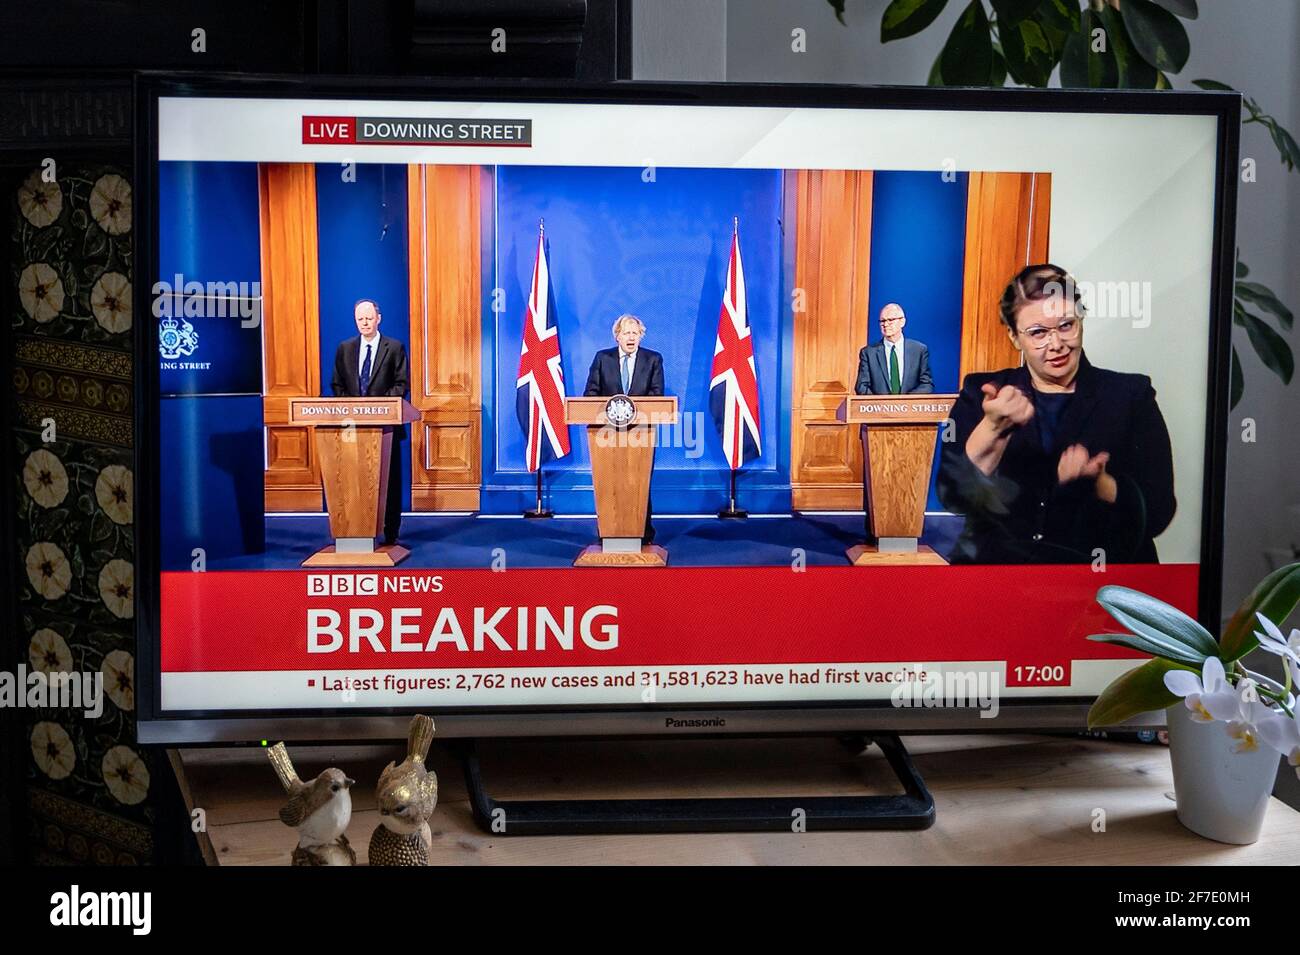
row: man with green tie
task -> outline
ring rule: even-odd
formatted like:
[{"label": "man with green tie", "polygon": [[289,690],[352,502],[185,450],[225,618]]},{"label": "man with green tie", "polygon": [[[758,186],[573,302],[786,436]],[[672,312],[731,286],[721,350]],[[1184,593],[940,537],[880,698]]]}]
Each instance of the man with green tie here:
[{"label": "man with green tie", "polygon": [[906,321],[904,310],[897,303],[889,303],[881,310],[879,320],[883,340],[860,349],[855,390],[857,394],[929,394],[934,392],[927,346],[919,341],[904,338],[903,331]]}]

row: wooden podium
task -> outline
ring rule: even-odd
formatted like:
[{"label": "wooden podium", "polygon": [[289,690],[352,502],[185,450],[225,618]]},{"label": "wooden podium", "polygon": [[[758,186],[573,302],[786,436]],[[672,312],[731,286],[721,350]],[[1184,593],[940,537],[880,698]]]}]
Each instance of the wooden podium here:
[{"label": "wooden podium", "polygon": [[882,564],[947,564],[944,559],[927,546],[917,544],[922,531],[933,462],[936,427],[948,419],[957,396],[952,394],[850,396],[840,405],[838,420],[861,425],[864,462],[864,489],[871,530],[879,543],[855,545],[846,552],[853,565]]},{"label": "wooden podium", "polygon": [[390,568],[409,556],[409,550],[399,545],[376,545],[375,538],[383,532],[393,427],[418,419],[418,411],[401,397],[298,397],[289,399],[288,424],[311,427],[334,541],[303,561],[302,566],[313,567],[365,566]]},{"label": "wooden podium", "polygon": [[642,545],[658,425],[675,424],[678,416],[676,397],[619,397],[574,397],[565,399],[566,424],[587,425],[600,542],[586,547],[575,561],[575,566],[665,566],[668,552],[658,545]]}]

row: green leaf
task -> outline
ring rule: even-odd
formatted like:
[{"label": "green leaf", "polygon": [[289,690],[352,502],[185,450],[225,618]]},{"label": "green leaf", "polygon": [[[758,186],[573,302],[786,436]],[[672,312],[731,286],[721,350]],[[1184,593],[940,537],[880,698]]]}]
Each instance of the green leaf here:
[{"label": "green leaf", "polygon": [[1047,85],[1056,62],[1051,45],[1041,27],[1034,20],[1026,19],[1012,25],[1002,24],[999,33],[1008,70],[1013,79],[1024,85],[1042,87]]},{"label": "green leaf", "polygon": [[1161,641],[1152,640],[1143,635],[1131,634],[1090,634],[1087,639],[1096,642],[1115,644],[1129,648],[1156,658],[1163,659],[1198,667],[1203,663],[1205,656],[1182,644],[1167,640]]},{"label": "green leaf", "polygon": [[1159,70],[1176,73],[1184,67],[1190,53],[1190,42],[1184,26],[1172,13],[1148,0],[1123,0],[1120,8],[1123,21],[1133,45],[1145,61]]},{"label": "green leaf", "polygon": [[1289,346],[1284,338],[1260,318],[1248,312],[1237,301],[1234,311],[1234,323],[1245,328],[1252,345],[1263,363],[1280,377],[1284,384],[1289,384],[1294,373],[1294,357]]},{"label": "green leaf", "polygon": [[947,0],[893,0],[882,14],[881,27],[881,41],[886,42],[911,36],[923,30],[931,24],[945,8]]},{"label": "green leaf", "polygon": [[1284,328],[1289,329],[1293,327],[1294,315],[1276,296],[1270,289],[1260,283],[1238,280],[1235,287],[1237,297],[1277,316]]},{"label": "green leaf", "polygon": [[1244,378],[1238,353],[1234,345],[1231,352],[1232,360],[1230,378],[1230,411],[1236,408],[1244,393]]},{"label": "green leaf", "polygon": [[945,85],[941,74],[941,68],[942,50],[935,59],[930,72],[927,78],[927,85],[932,86],[941,86]]},{"label": "green leaf", "polygon": [[841,24],[847,24],[844,18],[845,0],[828,0],[828,2],[835,12],[836,18]]},{"label": "green leaf", "polygon": [[1099,589],[1096,599],[1108,612],[1132,631],[1157,642],[1175,641],[1179,644],[1199,653],[1200,658],[1219,653],[1219,646],[1213,636],[1198,622],[1182,611],[1152,596],[1133,589],[1116,585],[1107,585]]},{"label": "green leaf", "polygon": [[1198,79],[1192,81],[1194,85],[1202,89],[1216,91],[1237,92],[1234,88],[1219,81],[1207,79]]},{"label": "green leaf", "polygon": [[1280,626],[1300,603],[1300,563],[1292,563],[1274,571],[1261,581],[1239,606],[1225,628],[1220,643],[1220,653],[1225,662],[1231,662],[1244,656],[1259,645],[1253,633],[1261,627],[1254,614],[1261,613],[1268,619]]},{"label": "green leaf", "polygon": [[1006,61],[1003,54],[996,43],[994,47],[993,63],[993,67],[989,82],[989,86],[996,88],[1004,87],[1008,73]]},{"label": "green leaf", "polygon": [[1114,52],[1107,37],[1104,50],[1095,52],[1092,34],[1094,29],[1103,28],[1101,18],[1088,9],[1080,16],[1079,29],[1066,37],[1062,53],[1060,75],[1062,87],[1115,88],[1118,84],[1118,66]]},{"label": "green leaf", "polygon": [[1164,660],[1154,659],[1134,668],[1116,679],[1100,694],[1089,710],[1087,724],[1089,729],[1119,724],[1144,712],[1164,709],[1180,700],[1164,686],[1164,674],[1175,669],[1189,669]]},{"label": "green leaf", "polygon": [[967,86],[983,86],[993,71],[993,52],[988,20],[981,0],[971,0],[952,30],[940,56],[940,69],[946,85]]},{"label": "green leaf", "polygon": [[1265,116],[1261,120],[1266,126],[1281,156],[1283,164],[1287,166],[1288,170],[1294,170],[1300,163],[1300,147],[1290,132],[1280,125],[1270,116]]},{"label": "green leaf", "polygon": [[1029,16],[1039,5],[1042,0],[990,0],[1001,29],[1013,24]]},{"label": "green leaf", "polygon": [[1105,33],[1107,48],[1114,55],[1117,66],[1117,86],[1121,88],[1154,89],[1157,81],[1156,70],[1141,57],[1133,45],[1123,21],[1117,12],[1108,6],[1103,6],[1100,11],[1093,11],[1099,16]]},{"label": "green leaf", "polygon": [[1179,16],[1189,19],[1197,19],[1199,14],[1196,0],[1153,0],[1157,5]]},{"label": "green leaf", "polygon": [[1041,0],[1032,18],[1042,29],[1053,49],[1055,58],[1059,60],[1060,55],[1064,48],[1066,38],[1080,29],[1080,12],[1077,2],[1067,2],[1067,0]]},{"label": "green leaf", "polygon": [[1238,259],[1236,266],[1236,270],[1235,274],[1238,279],[1243,278],[1249,274],[1249,270],[1245,263]]}]

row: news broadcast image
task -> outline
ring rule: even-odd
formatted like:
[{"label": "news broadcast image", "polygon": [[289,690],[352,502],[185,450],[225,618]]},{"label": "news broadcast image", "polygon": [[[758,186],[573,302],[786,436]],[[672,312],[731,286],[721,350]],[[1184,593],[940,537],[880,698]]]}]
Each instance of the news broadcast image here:
[{"label": "news broadcast image", "polygon": [[156,285],[161,606],[157,640],[158,714],[538,707],[668,707],[820,703],[920,706],[923,688],[948,671],[983,673],[1002,700],[1092,698],[1140,655],[1087,637],[1115,628],[1094,598],[1101,582],[1134,587],[1197,615],[1201,551],[1217,138],[1214,117],[1024,112],[163,97],[158,106]]}]

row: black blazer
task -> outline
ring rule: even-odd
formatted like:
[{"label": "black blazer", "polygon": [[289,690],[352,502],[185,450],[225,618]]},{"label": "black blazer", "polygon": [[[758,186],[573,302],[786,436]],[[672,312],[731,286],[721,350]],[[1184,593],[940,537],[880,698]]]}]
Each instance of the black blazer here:
[{"label": "black blazer", "polygon": [[[618,346],[598,351],[593,358],[584,392],[584,396],[613,396],[622,393]],[[626,393],[630,396],[664,396],[663,358],[660,353],[640,347],[637,354],[630,387]]]},{"label": "black blazer", "polygon": [[[1104,549],[1106,563],[1158,562],[1154,539],[1169,526],[1176,508],[1170,439],[1149,377],[1095,368],[1082,355],[1074,393],[1061,416],[1051,448],[1043,448],[1036,419],[1012,432],[997,471],[987,477],[965,456],[966,441],[983,417],[981,385],[1013,385],[1034,397],[1027,367],[968,375],[953,410],[956,439],[943,445],[936,491],[945,508],[968,518],[951,559],[956,563],[1091,563],[1095,547]],[[1097,499],[1091,479],[1058,484],[1057,467],[1061,451],[1077,442],[1091,453],[1110,452],[1106,468],[1118,484],[1114,505]]]},{"label": "black blazer", "polygon": [[[903,340],[903,361],[900,370],[901,394],[931,394],[934,390],[928,355],[928,348],[925,344],[905,336]],[[876,394],[890,394],[890,381],[884,340],[860,349],[855,391],[859,395]]]},{"label": "black blazer", "polygon": [[[408,389],[408,360],[406,351],[401,342],[381,333],[378,351],[372,359],[371,375],[367,392],[364,396],[359,393],[360,335],[341,342],[336,350],[331,386],[333,395],[359,397],[374,396],[406,397]],[[405,440],[406,425],[394,428],[394,440]]]}]

